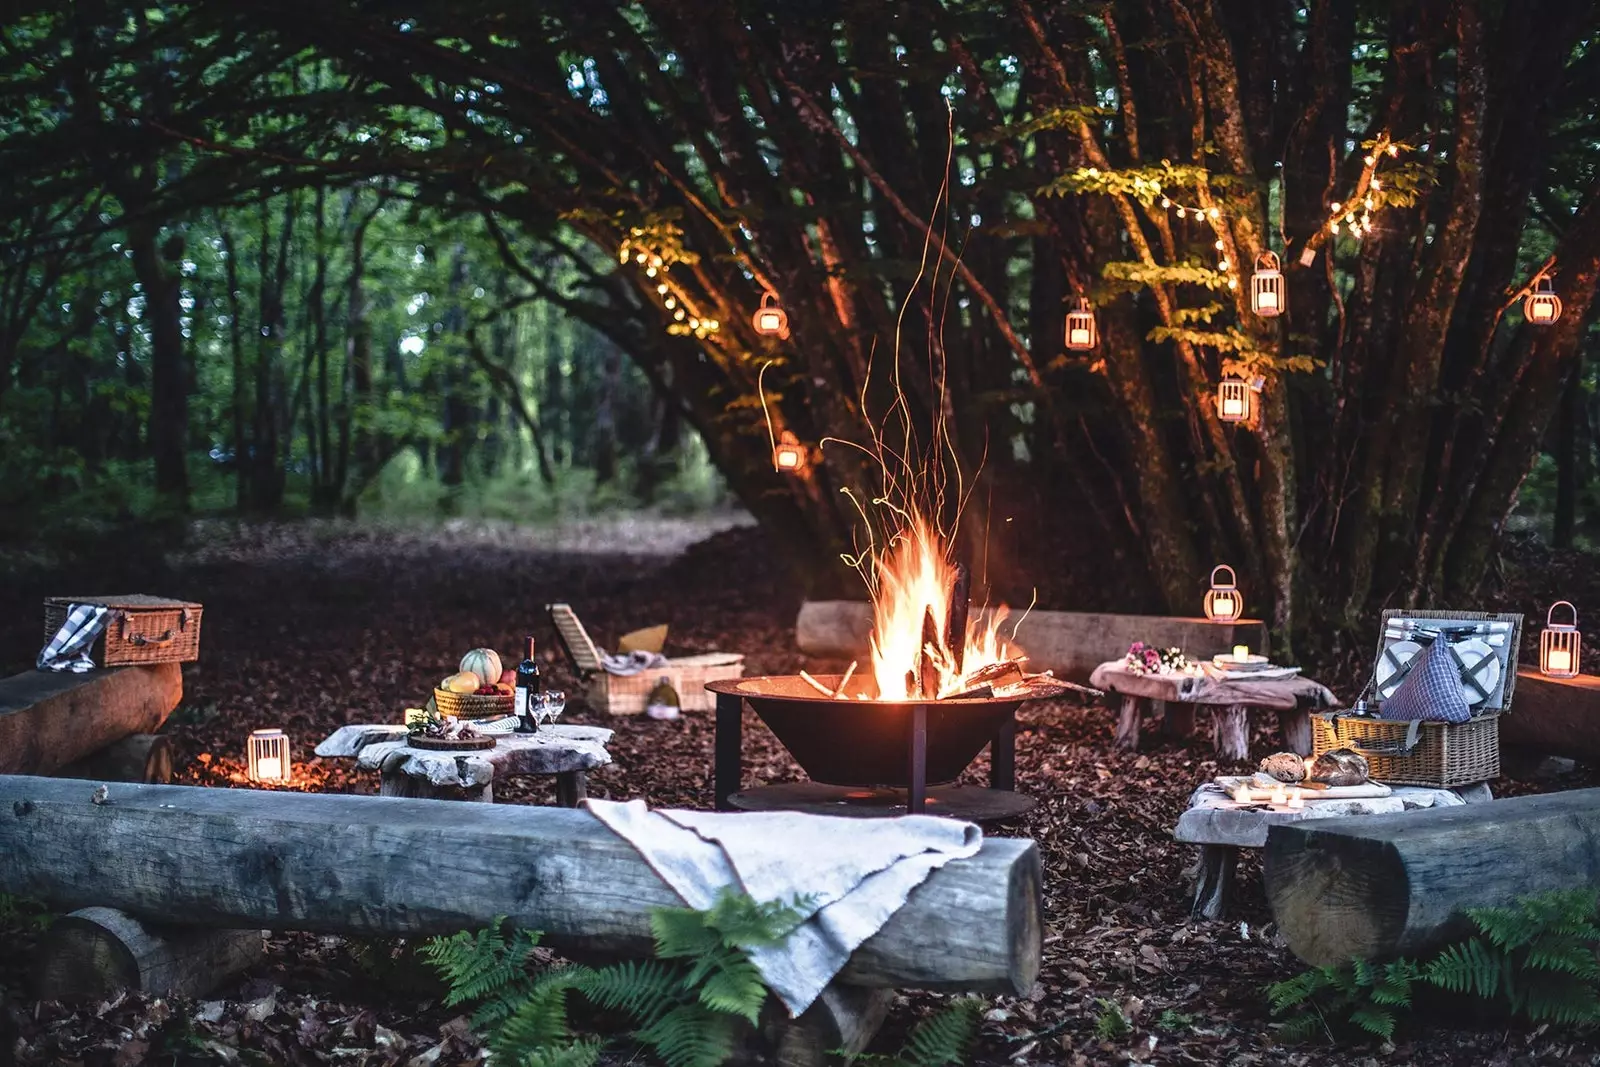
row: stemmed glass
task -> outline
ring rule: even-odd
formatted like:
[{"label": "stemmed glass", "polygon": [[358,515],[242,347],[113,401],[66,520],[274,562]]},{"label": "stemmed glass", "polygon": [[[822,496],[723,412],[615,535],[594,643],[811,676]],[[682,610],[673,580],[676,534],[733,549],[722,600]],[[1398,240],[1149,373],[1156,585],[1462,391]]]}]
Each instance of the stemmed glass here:
[{"label": "stemmed glass", "polygon": [[525,732],[536,732],[540,725],[551,723],[562,714],[566,705],[566,693],[558,690],[549,690],[530,694],[528,708],[522,719],[521,730]]}]

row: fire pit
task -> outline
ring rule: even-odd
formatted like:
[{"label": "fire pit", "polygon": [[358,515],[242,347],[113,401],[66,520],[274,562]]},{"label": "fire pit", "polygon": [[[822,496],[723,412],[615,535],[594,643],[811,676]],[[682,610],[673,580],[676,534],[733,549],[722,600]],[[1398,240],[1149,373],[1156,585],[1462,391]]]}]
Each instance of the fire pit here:
[{"label": "fire pit", "polygon": [[[1047,678],[1031,677],[1013,693],[915,701],[874,700],[875,685],[869,677],[847,685],[837,696],[823,695],[818,686],[837,692],[844,677],[764,676],[709,683],[708,688],[718,693],[716,783],[718,807],[757,810],[791,808],[840,814],[869,815],[934,812],[987,821],[1020,815],[1033,808],[1033,799],[1014,793],[1014,713],[1025,700],[1061,695],[1071,687]],[[746,701],[797,761],[812,781],[739,791],[742,703]],[[991,743],[991,780],[989,789],[948,785]]]}]

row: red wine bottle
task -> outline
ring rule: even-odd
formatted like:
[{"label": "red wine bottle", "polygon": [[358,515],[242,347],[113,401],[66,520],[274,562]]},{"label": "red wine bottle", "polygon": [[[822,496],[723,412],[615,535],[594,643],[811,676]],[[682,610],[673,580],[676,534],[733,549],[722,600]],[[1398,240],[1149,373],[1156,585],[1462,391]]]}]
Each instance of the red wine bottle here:
[{"label": "red wine bottle", "polygon": [[514,713],[522,720],[523,727],[529,728],[533,727],[534,694],[542,692],[544,687],[537,662],[535,648],[535,639],[530,635],[526,640],[526,656],[516,669]]}]

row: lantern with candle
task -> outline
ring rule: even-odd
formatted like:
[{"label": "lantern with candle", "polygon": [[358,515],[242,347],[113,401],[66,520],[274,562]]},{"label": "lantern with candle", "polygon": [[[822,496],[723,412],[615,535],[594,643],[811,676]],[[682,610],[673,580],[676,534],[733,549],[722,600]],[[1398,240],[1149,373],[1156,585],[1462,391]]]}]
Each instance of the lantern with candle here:
[{"label": "lantern with candle", "polygon": [[1204,599],[1204,610],[1208,620],[1218,623],[1230,623],[1238,620],[1242,615],[1242,598],[1238,589],[1236,574],[1230,565],[1217,565],[1211,575],[1210,587]]},{"label": "lantern with candle", "polygon": [[1217,403],[1218,417],[1223,422],[1244,422],[1250,418],[1252,406],[1250,384],[1244,380],[1229,378],[1225,378],[1218,383]]},{"label": "lantern with candle", "polygon": [[1562,302],[1554,292],[1552,283],[1547,275],[1542,273],[1533,281],[1531,289],[1524,301],[1523,307],[1525,318],[1529,323],[1537,325],[1550,325],[1557,321],[1562,313]]},{"label": "lantern with candle", "polygon": [[293,773],[288,739],[281,729],[263,729],[250,732],[247,744],[248,775],[251,780],[259,782],[289,782]]},{"label": "lantern with candle", "polygon": [[775,294],[769,291],[763,294],[760,306],[752,318],[752,326],[757,334],[785,339],[789,336],[788,320],[786,312],[777,304]]},{"label": "lantern with candle", "polygon": [[784,430],[773,449],[773,466],[778,472],[798,475],[804,473],[808,465],[807,451],[793,432]]},{"label": "lantern with candle", "polygon": [[1264,251],[1257,258],[1256,269],[1251,278],[1251,301],[1254,312],[1263,317],[1276,317],[1284,311],[1286,297],[1284,278],[1278,257],[1272,251]]},{"label": "lantern with candle", "polygon": [[[1557,678],[1570,678],[1578,675],[1580,664],[1581,637],[1577,627],[1576,607],[1570,602],[1559,601],[1551,606],[1547,614],[1547,625],[1542,631],[1540,641],[1540,670],[1545,676]],[[1556,608],[1565,605],[1571,613],[1571,623],[1554,623],[1553,616]]]},{"label": "lantern with candle", "polygon": [[1068,312],[1066,319],[1065,347],[1071,350],[1084,351],[1093,349],[1097,345],[1098,334],[1095,316],[1086,298],[1079,297],[1078,308]]}]

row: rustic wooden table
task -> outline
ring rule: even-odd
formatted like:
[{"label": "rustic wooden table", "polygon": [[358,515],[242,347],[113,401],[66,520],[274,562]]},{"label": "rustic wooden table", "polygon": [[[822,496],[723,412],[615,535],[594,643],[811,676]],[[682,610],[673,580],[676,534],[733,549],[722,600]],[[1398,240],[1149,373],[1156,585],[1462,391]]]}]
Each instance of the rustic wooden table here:
[{"label": "rustic wooden table", "polygon": [[1338,698],[1323,685],[1303,676],[1272,679],[1248,680],[1195,675],[1164,675],[1135,673],[1121,666],[1121,661],[1110,661],[1097,667],[1091,676],[1091,686],[1119,694],[1122,702],[1114,741],[1117,747],[1137,751],[1143,718],[1164,709],[1166,731],[1183,738],[1193,732],[1196,709],[1209,711],[1213,744],[1220,758],[1239,761],[1249,757],[1249,716],[1252,709],[1276,711],[1286,750],[1310,756],[1312,744],[1309,708],[1335,707]]},{"label": "rustic wooden table", "polygon": [[414,748],[407,745],[404,725],[343,725],[314,749],[320,757],[355,757],[360,768],[380,770],[380,796],[457,798],[491,803],[495,776],[555,775],[558,805],[573,808],[586,796],[586,772],[612,762],[606,747],[614,732],[607,728],[576,725],[545,725],[534,734],[497,734],[495,748],[483,750],[439,751]]},{"label": "rustic wooden table", "polygon": [[1216,782],[1208,782],[1196,790],[1173,832],[1177,841],[1201,846],[1191,913],[1194,918],[1220,919],[1226,914],[1240,848],[1264,848],[1270,826],[1306,820],[1388,814],[1427,808],[1489,801],[1494,798],[1487,783],[1450,789],[1392,786],[1387,797],[1312,801],[1300,810],[1272,809],[1238,806]]}]

